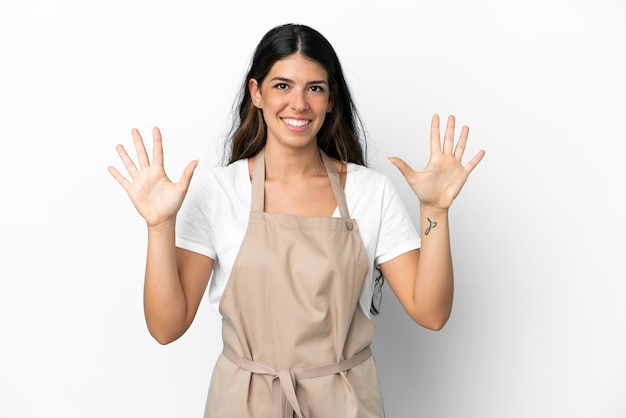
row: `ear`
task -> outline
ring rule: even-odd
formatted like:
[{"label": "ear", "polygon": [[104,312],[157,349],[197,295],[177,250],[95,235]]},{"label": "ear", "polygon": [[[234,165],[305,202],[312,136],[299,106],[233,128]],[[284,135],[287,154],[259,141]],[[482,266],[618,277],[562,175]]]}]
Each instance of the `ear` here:
[{"label": "ear", "polygon": [[252,102],[253,105],[258,108],[262,108],[262,103],[261,90],[258,82],[255,78],[251,78],[248,83],[248,87]]}]

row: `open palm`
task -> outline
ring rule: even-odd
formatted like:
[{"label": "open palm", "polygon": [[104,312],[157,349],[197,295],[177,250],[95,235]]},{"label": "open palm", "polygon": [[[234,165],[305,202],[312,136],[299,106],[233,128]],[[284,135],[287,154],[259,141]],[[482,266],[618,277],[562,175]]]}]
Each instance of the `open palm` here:
[{"label": "open palm", "polygon": [[461,161],[464,153],[469,131],[467,126],[462,127],[458,143],[454,146],[455,119],[453,115],[448,118],[442,146],[439,127],[440,123],[438,115],[434,115],[431,122],[430,151],[430,158],[425,168],[421,171],[415,171],[402,159],[395,157],[388,158],[400,171],[416,194],[422,205],[431,206],[438,209],[448,209],[464,185],[469,175],[482,159],[485,154],[483,150],[479,151],[470,162],[463,166]]},{"label": "open palm", "polygon": [[114,167],[110,166],[108,169],[111,174],[126,191],[136,209],[145,220],[149,226],[157,226],[175,217],[187,192],[197,161],[190,162],[184,170],[178,183],[173,183],[167,176],[164,169],[162,140],[160,131],[156,126],[153,130],[153,161],[151,165],[143,141],[138,129],[133,129],[132,134],[139,164],[138,169],[122,145],[117,145],[116,149],[131,179],[130,181],[125,177]]}]

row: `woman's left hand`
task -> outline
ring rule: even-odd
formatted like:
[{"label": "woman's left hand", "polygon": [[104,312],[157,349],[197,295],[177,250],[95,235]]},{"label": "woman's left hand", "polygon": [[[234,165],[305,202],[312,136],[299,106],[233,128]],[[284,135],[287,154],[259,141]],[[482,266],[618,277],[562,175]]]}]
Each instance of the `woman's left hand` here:
[{"label": "woman's left hand", "polygon": [[482,159],[485,154],[484,150],[479,151],[470,162],[463,166],[461,161],[464,153],[469,131],[468,126],[463,126],[456,147],[454,143],[455,117],[451,115],[448,119],[442,147],[440,136],[439,117],[436,113],[431,120],[430,157],[424,171],[415,171],[402,159],[395,157],[388,158],[401,172],[417,196],[421,204],[441,210],[447,210],[461,190],[469,175]]}]

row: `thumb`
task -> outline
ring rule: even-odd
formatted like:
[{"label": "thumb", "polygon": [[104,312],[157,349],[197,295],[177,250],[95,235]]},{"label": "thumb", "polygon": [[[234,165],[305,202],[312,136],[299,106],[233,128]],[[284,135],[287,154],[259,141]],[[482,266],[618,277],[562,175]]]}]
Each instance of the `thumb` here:
[{"label": "thumb", "polygon": [[198,160],[193,160],[186,166],[180,178],[179,183],[179,184],[183,186],[185,190],[189,187],[190,182],[193,175],[194,171],[198,164]]},{"label": "thumb", "polygon": [[399,158],[395,157],[388,157],[388,160],[395,166],[396,166],[401,173],[406,178],[414,171],[405,161]]}]

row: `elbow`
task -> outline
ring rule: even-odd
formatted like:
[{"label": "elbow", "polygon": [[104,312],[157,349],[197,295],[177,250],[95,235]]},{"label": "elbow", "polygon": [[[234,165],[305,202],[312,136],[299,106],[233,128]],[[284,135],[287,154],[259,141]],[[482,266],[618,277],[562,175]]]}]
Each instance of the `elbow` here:
[{"label": "elbow", "polygon": [[430,321],[425,323],[419,324],[421,325],[425,328],[432,331],[440,331],[444,327],[447,322],[447,318],[446,320],[434,321]]},{"label": "elbow", "polygon": [[161,317],[151,316],[146,313],[145,317],[146,325],[150,335],[161,345],[167,345],[179,339],[186,331],[190,325],[190,321],[187,321],[186,318],[179,318],[177,321],[172,315],[165,320]]},{"label": "elbow", "polygon": [[436,331],[440,331],[446,324],[450,316],[449,311],[448,313],[437,315],[420,316],[418,315],[413,316],[413,320],[419,325],[429,330]]},{"label": "elbow", "polygon": [[170,338],[166,336],[156,335],[151,333],[152,336],[159,344],[164,346],[169,344],[176,340],[176,338]]},{"label": "elbow", "polygon": [[148,330],[150,334],[159,344],[164,346],[169,344],[175,341],[181,337],[182,333],[178,332],[174,332],[163,329],[148,326]]},{"label": "elbow", "polygon": [[180,336],[169,335],[150,332],[151,335],[159,344],[164,346],[169,344],[177,340]]}]

